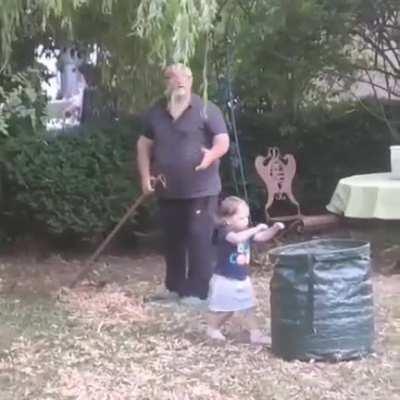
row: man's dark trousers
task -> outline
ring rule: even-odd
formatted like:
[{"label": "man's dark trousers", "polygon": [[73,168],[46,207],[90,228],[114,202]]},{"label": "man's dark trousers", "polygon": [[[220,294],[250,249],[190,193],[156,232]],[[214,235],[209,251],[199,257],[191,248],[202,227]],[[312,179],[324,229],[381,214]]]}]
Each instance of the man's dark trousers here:
[{"label": "man's dark trousers", "polygon": [[168,290],[178,293],[181,297],[190,296],[206,299],[208,294],[209,284],[213,271],[213,247],[211,242],[215,224],[215,217],[218,201],[218,196],[209,196],[191,199],[160,199],[159,203],[160,207],[161,226],[164,232],[164,252],[166,263],[166,274],[165,285]]}]

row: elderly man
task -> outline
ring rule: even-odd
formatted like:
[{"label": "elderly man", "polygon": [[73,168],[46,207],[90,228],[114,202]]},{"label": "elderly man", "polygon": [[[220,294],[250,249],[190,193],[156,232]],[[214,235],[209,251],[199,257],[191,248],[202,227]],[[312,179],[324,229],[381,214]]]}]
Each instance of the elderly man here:
[{"label": "elderly man", "polygon": [[206,299],[212,272],[212,256],[211,239],[214,227],[214,219],[221,187],[219,171],[219,160],[229,149],[229,138],[223,116],[218,107],[209,101],[206,105],[201,98],[192,92],[192,74],[189,68],[182,64],[169,65],[164,71],[165,85],[165,97],[154,104],[143,116],[144,130],[137,143],[137,157],[143,192],[150,192],[154,190],[151,181],[153,175],[163,174],[166,179],[166,188],[158,191],[161,223],[165,238],[165,257],[166,267],[165,290],[161,297],[171,299],[180,297],[183,303],[195,305]]}]

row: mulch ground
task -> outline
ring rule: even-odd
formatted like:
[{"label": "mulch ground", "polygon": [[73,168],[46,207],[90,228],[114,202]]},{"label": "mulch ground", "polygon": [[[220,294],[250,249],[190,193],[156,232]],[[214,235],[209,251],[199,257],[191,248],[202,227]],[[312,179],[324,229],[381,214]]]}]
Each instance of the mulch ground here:
[{"label": "mulch ground", "polygon": [[[375,294],[376,334],[375,353],[365,359],[336,363],[285,361],[273,355],[268,348],[248,344],[239,325],[230,324],[227,328],[228,341],[222,345],[206,340],[204,312],[177,304],[152,303],[145,301],[160,282],[162,274],[162,261],[159,255],[150,253],[129,257],[102,257],[96,265],[94,274],[74,290],[64,288],[81,267],[81,262],[54,256],[44,261],[29,259],[2,258],[0,266],[0,400],[46,399],[115,400],[120,399],[193,400],[202,399],[227,400],[248,399],[303,400],[400,399],[400,276],[375,274],[373,279]],[[270,321],[269,292],[270,268],[259,266],[253,269],[254,281],[259,301],[258,316],[260,323],[268,334]],[[92,284],[92,280],[108,282],[100,288]]]}]

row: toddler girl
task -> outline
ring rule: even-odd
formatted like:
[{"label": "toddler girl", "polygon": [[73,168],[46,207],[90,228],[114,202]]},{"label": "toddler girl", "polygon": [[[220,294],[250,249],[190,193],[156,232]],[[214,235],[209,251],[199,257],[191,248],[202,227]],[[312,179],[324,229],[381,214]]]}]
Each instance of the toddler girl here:
[{"label": "toddler girl", "polygon": [[268,241],[285,226],[281,223],[275,223],[272,227],[262,224],[249,228],[249,207],[245,201],[235,196],[229,196],[222,201],[219,211],[219,226],[216,233],[217,253],[217,263],[214,275],[210,283],[209,310],[207,334],[210,338],[218,340],[226,340],[220,328],[235,313],[240,313],[246,329],[250,335],[250,342],[254,343],[263,344],[267,342],[266,338],[258,327],[254,313],[255,299],[248,271],[250,259],[250,241]]}]

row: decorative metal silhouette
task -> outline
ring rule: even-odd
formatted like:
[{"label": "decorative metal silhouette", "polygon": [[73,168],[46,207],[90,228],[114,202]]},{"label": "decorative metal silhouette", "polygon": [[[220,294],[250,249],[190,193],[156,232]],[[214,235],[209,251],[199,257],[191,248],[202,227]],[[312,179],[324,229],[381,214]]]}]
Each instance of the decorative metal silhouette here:
[{"label": "decorative metal silhouette", "polygon": [[296,207],[297,213],[292,217],[301,216],[300,205],[293,193],[292,186],[296,171],[296,162],[294,156],[290,154],[281,155],[280,150],[276,147],[270,147],[267,152],[267,156],[258,156],[255,160],[255,167],[259,175],[267,187],[268,200],[265,206],[265,210],[267,219],[271,219],[269,211],[275,200],[284,200],[286,199]]},{"label": "decorative metal silhouette", "polygon": [[[295,230],[299,231],[308,230],[316,230],[337,225],[340,220],[337,216],[330,214],[313,215],[307,216],[302,214],[299,203],[293,193],[293,181],[296,174],[296,160],[292,154],[286,154],[282,155],[280,151],[277,147],[269,147],[266,156],[258,156],[255,160],[255,167],[258,174],[266,186],[267,194],[268,198],[265,207],[265,214],[267,222],[278,221],[289,222],[286,231]],[[280,201],[285,200],[289,201],[295,208],[296,212],[291,215],[275,216],[270,216],[270,209],[276,200]]]}]

